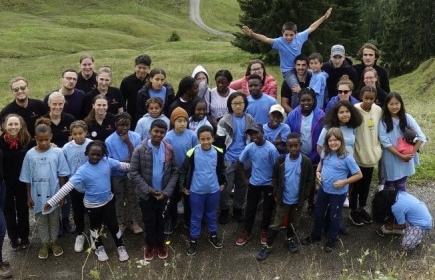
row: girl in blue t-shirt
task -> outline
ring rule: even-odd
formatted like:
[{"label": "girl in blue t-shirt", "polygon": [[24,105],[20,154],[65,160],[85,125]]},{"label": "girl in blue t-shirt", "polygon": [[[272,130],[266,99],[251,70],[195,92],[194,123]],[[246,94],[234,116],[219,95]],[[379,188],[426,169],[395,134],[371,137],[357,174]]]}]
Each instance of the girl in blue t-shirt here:
[{"label": "girl in blue t-shirt", "polygon": [[146,100],[146,105],[147,113],[138,120],[135,130],[135,132],[140,135],[142,140],[146,139],[150,137],[150,132],[151,123],[155,120],[160,119],[166,122],[167,126],[170,127],[170,122],[168,118],[162,113],[163,107],[163,100],[159,97],[153,97]]},{"label": "girl in blue t-shirt", "polygon": [[328,234],[328,240],[324,248],[324,252],[332,252],[338,238],[338,234],[341,222],[343,204],[348,190],[349,184],[354,182],[362,178],[362,174],[354,159],[346,149],[343,135],[340,129],[336,127],[331,127],[326,134],[324,145],[324,156],[317,167],[316,174],[316,180],[321,183],[317,196],[314,214],[315,221],[313,230],[311,235],[302,240],[302,245],[308,245],[314,242],[321,240],[321,235],[324,223],[325,215],[329,207],[329,218],[330,220]]},{"label": "girl in blue t-shirt", "polygon": [[212,125],[208,120],[207,113],[207,102],[203,99],[199,99],[196,103],[194,107],[194,114],[189,119],[188,128],[191,130],[195,131],[200,128],[200,127],[205,125],[211,127],[215,130],[216,129]]},{"label": "girl in blue t-shirt", "polygon": [[72,190],[78,185],[82,183],[85,193],[83,201],[90,220],[91,235],[95,240],[96,254],[99,261],[106,261],[109,259],[106,253],[101,240],[103,225],[108,228],[115,242],[117,249],[120,262],[127,261],[129,257],[122,239],[122,233],[117,222],[114,196],[111,190],[110,177],[111,171],[118,170],[128,172],[131,165],[108,157],[108,153],[106,145],[101,141],[97,140],[89,143],[86,148],[85,154],[88,158],[87,162],[78,168],[75,174],[69,180],[53,197],[48,200],[44,206],[44,211],[49,211],[52,207],[56,205]]}]

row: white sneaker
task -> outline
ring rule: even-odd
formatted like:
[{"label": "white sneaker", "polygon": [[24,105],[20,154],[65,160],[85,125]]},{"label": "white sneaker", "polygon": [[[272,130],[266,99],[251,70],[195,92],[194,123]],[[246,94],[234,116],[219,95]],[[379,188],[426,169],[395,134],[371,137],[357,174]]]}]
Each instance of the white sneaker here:
[{"label": "white sneaker", "polygon": [[119,261],[123,262],[128,260],[129,258],[129,256],[126,250],[125,246],[121,246],[116,249],[118,249]]},{"label": "white sneaker", "polygon": [[344,209],[345,208],[348,208],[349,206],[349,200],[347,196],[343,204]]},{"label": "white sneaker", "polygon": [[107,261],[109,258],[103,246],[99,246],[96,250],[95,253],[97,256],[99,261]]},{"label": "white sneaker", "polygon": [[379,186],[378,184],[378,190],[379,192],[383,190],[384,188],[384,184],[380,184]]},{"label": "white sneaker", "polygon": [[184,207],[183,200],[180,200],[177,205],[177,213],[180,215],[184,214]]},{"label": "white sneaker", "polygon": [[80,253],[78,252],[82,252],[84,250],[85,236],[83,235],[77,235],[75,242],[74,249],[74,251]]}]

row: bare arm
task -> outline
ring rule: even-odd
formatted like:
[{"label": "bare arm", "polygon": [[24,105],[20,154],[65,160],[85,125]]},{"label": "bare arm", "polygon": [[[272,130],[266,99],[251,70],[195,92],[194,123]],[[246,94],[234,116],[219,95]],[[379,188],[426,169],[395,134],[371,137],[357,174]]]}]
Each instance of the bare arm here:
[{"label": "bare arm", "polygon": [[254,33],[252,29],[251,29],[247,26],[243,26],[242,29],[242,31],[250,37],[260,41],[271,45],[272,43],[273,45],[274,40],[265,36],[261,34]]},{"label": "bare arm", "polygon": [[330,15],[332,11],[332,7],[330,7],[323,16],[318,19],[318,20],[313,23],[312,23],[308,29],[309,33],[311,33],[317,29]]},{"label": "bare arm", "polygon": [[293,109],[289,104],[289,98],[283,97],[281,97],[281,104],[287,114],[291,112]]}]

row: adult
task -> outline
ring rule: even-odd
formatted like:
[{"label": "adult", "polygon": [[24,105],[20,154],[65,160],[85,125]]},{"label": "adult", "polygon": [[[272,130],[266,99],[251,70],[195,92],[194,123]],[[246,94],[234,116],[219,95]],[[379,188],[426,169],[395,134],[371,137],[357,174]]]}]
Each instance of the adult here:
[{"label": "adult", "polygon": [[389,77],[386,69],[376,64],[380,56],[380,52],[378,48],[374,44],[370,43],[365,43],[358,52],[358,55],[362,62],[363,63],[352,66],[356,69],[358,79],[362,78],[363,70],[367,67],[373,67],[377,71],[379,83],[379,87],[388,94],[390,92]]},{"label": "adult", "polygon": [[[77,83],[78,77],[78,73],[73,69],[67,69],[63,71],[60,79],[61,87],[58,91],[60,93],[64,96],[65,100],[63,111],[65,113],[71,114],[76,119],[81,119],[84,117],[83,112],[83,108],[85,97],[85,92],[76,88],[75,88]],[[48,99],[51,93],[48,93],[44,98],[44,102],[48,107]]]},{"label": "adult", "polygon": [[204,98],[205,94],[210,91],[209,84],[210,86],[210,81],[208,73],[205,68],[201,65],[197,65],[194,69],[191,76],[199,83],[199,88],[198,97],[200,98]]},{"label": "adult", "polygon": [[359,95],[360,94],[361,88],[365,86],[373,87],[376,88],[377,93],[375,103],[382,108],[383,108],[385,101],[385,100],[387,93],[380,87],[380,83],[378,73],[375,69],[376,68],[368,66],[362,71],[360,84],[360,88],[358,91]]},{"label": "adult", "polygon": [[352,62],[346,55],[344,46],[340,45],[333,45],[331,51],[330,60],[322,65],[322,70],[326,72],[329,76],[327,80],[327,84],[328,98],[325,97],[325,105],[333,97],[338,94],[336,86],[338,82],[343,75],[347,75],[354,85],[358,85],[358,79],[356,70],[352,66]]},{"label": "adult", "polygon": [[79,63],[81,71],[78,74],[78,78],[76,86],[76,88],[81,90],[86,93],[90,91],[96,87],[96,77],[97,75],[94,71],[94,58],[89,54],[82,54],[79,59]]},{"label": "adult", "polygon": [[110,86],[112,82],[112,72],[110,68],[106,66],[100,68],[97,72],[97,87],[92,90],[86,94],[85,102],[84,107],[84,112],[87,116],[92,108],[92,102],[94,98],[98,95],[104,95],[108,102],[108,106],[107,111],[115,115],[124,111],[124,107],[125,105],[124,100],[120,91],[118,88]]},{"label": "adult", "polygon": [[150,67],[152,62],[150,56],[146,55],[139,55],[135,60],[135,64],[134,73],[126,77],[124,77],[120,85],[120,90],[124,100],[126,103],[126,111],[130,114],[131,118],[131,130],[134,130],[136,126],[138,120],[136,116],[137,99],[137,95],[139,91],[145,84],[146,78],[150,70]]},{"label": "adult", "polygon": [[304,88],[308,88],[312,75],[308,70],[309,61],[307,56],[300,54],[295,59],[295,69],[292,70],[297,78],[300,85],[293,87],[292,90],[284,80],[281,87],[281,104],[287,113],[291,112],[294,109],[299,105],[299,92]]},{"label": "adult", "polygon": [[92,104],[92,108],[89,114],[84,120],[88,127],[89,138],[92,140],[99,140],[104,142],[107,137],[114,132],[116,128],[115,123],[116,119],[116,115],[106,111],[108,107],[108,102],[104,95],[97,95],[94,99]]},{"label": "adult", "polygon": [[347,75],[343,75],[340,79],[337,84],[337,89],[338,95],[331,98],[328,103],[325,110],[325,114],[327,114],[338,101],[348,101],[352,103],[354,105],[358,103],[358,99],[357,99],[352,96],[353,88],[354,90],[354,85]]},{"label": "adult", "polygon": [[43,102],[44,101],[29,98],[29,93],[30,89],[27,78],[21,77],[16,77],[10,80],[9,85],[15,100],[10,103],[4,107],[0,113],[0,119],[3,121],[6,115],[14,113],[22,117],[27,125],[29,133],[34,136],[35,120],[47,113],[47,108]]},{"label": "adult", "polygon": [[211,117],[210,120],[213,126],[215,127],[220,119],[226,114],[228,113],[227,101],[230,95],[236,91],[232,90],[229,86],[233,79],[232,74],[227,70],[219,70],[215,75],[216,87],[212,89],[203,96],[206,101],[208,106],[208,112]]},{"label": "adult", "polygon": [[276,99],[277,95],[277,85],[276,81],[274,77],[266,73],[266,69],[263,61],[259,59],[254,59],[248,64],[245,76],[241,78],[230,83],[230,88],[231,88],[237,91],[241,91],[248,96],[250,93],[248,82],[248,77],[253,74],[260,75],[262,84],[261,92],[270,96]]}]

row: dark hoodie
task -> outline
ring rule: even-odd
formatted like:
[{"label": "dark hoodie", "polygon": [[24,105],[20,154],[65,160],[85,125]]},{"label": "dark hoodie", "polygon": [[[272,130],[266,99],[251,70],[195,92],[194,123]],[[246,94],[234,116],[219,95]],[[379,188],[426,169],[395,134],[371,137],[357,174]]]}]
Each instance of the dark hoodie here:
[{"label": "dark hoodie", "polygon": [[348,75],[350,80],[354,83],[354,88],[358,88],[358,78],[356,70],[352,66],[352,61],[346,57],[343,63],[338,69],[334,67],[332,62],[328,60],[328,62],[323,64],[322,69],[324,71],[329,75],[327,81],[328,99],[330,99],[338,94],[337,89],[337,84],[340,79],[343,75]]}]

